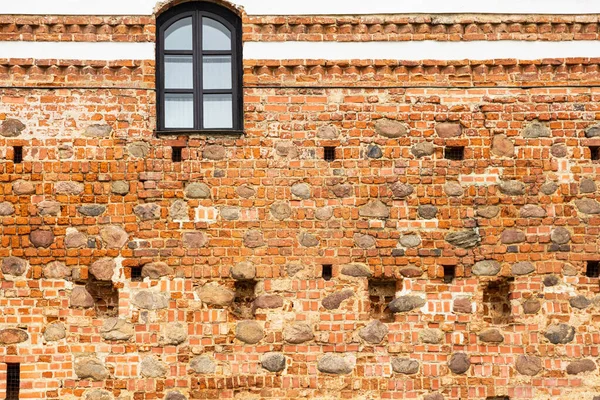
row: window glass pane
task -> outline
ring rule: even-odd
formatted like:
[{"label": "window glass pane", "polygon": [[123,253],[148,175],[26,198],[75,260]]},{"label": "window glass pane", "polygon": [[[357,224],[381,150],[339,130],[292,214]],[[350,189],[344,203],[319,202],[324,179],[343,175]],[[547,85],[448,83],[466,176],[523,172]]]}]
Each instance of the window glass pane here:
[{"label": "window glass pane", "polygon": [[204,97],[204,129],[233,128],[232,94],[206,94]]},{"label": "window glass pane", "polygon": [[189,89],[193,88],[193,69],[192,56],[175,56],[165,55],[165,89]]},{"label": "window glass pane", "polygon": [[231,50],[231,31],[219,22],[209,18],[203,18],[202,37],[203,35],[203,50]]},{"label": "window glass pane", "polygon": [[203,59],[203,89],[232,89],[232,83],[231,56],[205,56]]},{"label": "window glass pane", "polygon": [[193,94],[165,94],[165,128],[194,128],[194,117]]},{"label": "window glass pane", "polygon": [[165,50],[192,50],[192,17],[187,17],[173,23],[165,32]]}]

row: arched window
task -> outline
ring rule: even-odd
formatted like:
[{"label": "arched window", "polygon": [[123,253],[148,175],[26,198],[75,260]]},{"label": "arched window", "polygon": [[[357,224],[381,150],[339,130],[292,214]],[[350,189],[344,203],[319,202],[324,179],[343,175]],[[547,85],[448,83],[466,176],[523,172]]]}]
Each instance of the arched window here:
[{"label": "arched window", "polygon": [[230,10],[209,2],[188,2],[170,9],[158,17],[157,62],[157,111],[159,131],[179,132],[194,131],[220,132],[241,131],[243,122],[242,111],[242,62],[241,19]]}]

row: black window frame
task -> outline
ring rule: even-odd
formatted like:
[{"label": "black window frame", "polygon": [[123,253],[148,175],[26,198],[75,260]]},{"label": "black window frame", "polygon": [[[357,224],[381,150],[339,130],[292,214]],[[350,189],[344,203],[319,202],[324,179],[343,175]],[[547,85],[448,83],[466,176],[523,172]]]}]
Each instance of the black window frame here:
[{"label": "black window frame", "polygon": [[[242,44],[242,25],[241,18],[231,10],[213,3],[205,2],[189,2],[174,7],[161,14],[157,19],[156,67],[157,121],[157,133],[170,134],[194,133],[227,134],[241,134],[243,130],[243,67]],[[194,100],[194,128],[165,128],[165,93],[192,93]],[[203,57],[211,55],[231,55],[232,69],[232,89],[203,90]],[[203,99],[205,94],[228,94],[232,93],[232,128],[203,128]],[[165,89],[164,69],[165,55],[191,55],[193,64],[193,89]],[[221,23],[231,31],[231,51],[205,51],[202,47],[202,18],[209,18]],[[186,17],[192,17],[192,26],[193,38],[191,51],[164,51],[164,35],[167,29],[174,23]]]}]

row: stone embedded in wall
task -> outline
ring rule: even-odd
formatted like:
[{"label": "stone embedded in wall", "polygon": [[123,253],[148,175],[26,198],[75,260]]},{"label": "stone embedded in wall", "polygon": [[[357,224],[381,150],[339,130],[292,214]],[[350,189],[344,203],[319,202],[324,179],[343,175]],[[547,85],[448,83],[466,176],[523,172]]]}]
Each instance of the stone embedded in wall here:
[{"label": "stone embedded in wall", "polygon": [[253,309],[274,309],[283,307],[283,299],[281,296],[277,295],[263,294],[256,298],[253,303]]},{"label": "stone embedded in wall", "polygon": [[368,146],[366,154],[367,157],[373,159],[378,159],[383,157],[383,153],[380,147],[376,145],[372,144]]},{"label": "stone embedded in wall", "polygon": [[133,324],[123,319],[114,317],[112,318],[105,319],[103,324],[99,331],[100,331],[101,335],[104,340],[115,341],[126,341],[132,338],[135,334],[135,329]]},{"label": "stone embedded in wall", "polygon": [[111,393],[106,390],[102,389],[92,389],[85,394],[84,400],[113,400],[113,397]]},{"label": "stone embedded in wall", "polygon": [[322,304],[325,309],[330,310],[338,309],[342,303],[344,301],[354,296],[354,291],[350,290],[344,290],[342,291],[336,292],[327,296],[322,300]]},{"label": "stone embedded in wall", "polygon": [[411,234],[409,235],[404,235],[400,237],[399,241],[400,245],[406,248],[413,248],[418,247],[421,243],[421,237],[415,234]]},{"label": "stone embedded in wall", "polygon": [[204,304],[223,307],[229,306],[234,300],[235,294],[232,290],[217,283],[213,282],[214,283],[209,283],[202,286],[195,290],[198,296],[198,297]]},{"label": "stone embedded in wall", "polygon": [[579,309],[586,309],[592,302],[583,295],[579,295],[569,299],[569,304],[570,302],[571,307]]},{"label": "stone embedded in wall", "polygon": [[89,308],[93,307],[95,303],[93,298],[86,288],[82,286],[77,286],[72,289],[70,300],[70,307],[81,308]]},{"label": "stone embedded in wall", "polygon": [[410,278],[414,278],[419,277],[423,274],[423,270],[417,267],[413,266],[408,266],[400,269],[399,272],[403,277]]},{"label": "stone embedded in wall", "polygon": [[235,191],[237,195],[243,198],[250,198],[256,195],[256,190],[250,186],[248,185],[244,185],[237,187]]},{"label": "stone embedded in wall", "polygon": [[379,200],[373,200],[365,205],[359,208],[359,215],[363,217],[377,218],[381,219],[385,219],[389,218],[390,212],[389,208],[385,204]]},{"label": "stone embedded in wall", "polygon": [[0,345],[12,345],[22,343],[29,340],[29,335],[25,330],[14,328],[9,328],[0,330]]},{"label": "stone embedded in wall", "polygon": [[443,395],[442,395],[438,393],[434,393],[426,395],[423,398],[423,400],[445,400]]},{"label": "stone embedded in wall", "polygon": [[185,232],[182,239],[184,248],[196,249],[205,247],[208,242],[206,235],[202,232]]},{"label": "stone embedded in wall", "polygon": [[30,181],[20,180],[18,180],[12,183],[12,190],[14,194],[19,195],[26,195],[33,194],[36,192],[36,188],[34,184]]},{"label": "stone embedded in wall", "polygon": [[15,209],[13,205],[11,203],[5,202],[1,202],[0,205],[0,216],[9,216],[15,213]]},{"label": "stone embedded in wall", "polygon": [[596,125],[589,126],[585,131],[585,135],[587,138],[591,138],[600,137],[600,124],[594,124]]},{"label": "stone embedded in wall", "polygon": [[315,211],[315,218],[321,221],[326,221],[332,218],[333,216],[333,208],[331,207],[323,207],[316,210]]},{"label": "stone embedded in wall", "polygon": [[38,213],[43,216],[49,215],[54,216],[58,215],[60,212],[60,203],[56,201],[41,201],[37,206]]},{"label": "stone embedded in wall", "polygon": [[298,184],[294,184],[291,188],[291,191],[292,195],[298,198],[303,199],[309,199],[311,196],[311,192],[310,187],[308,184],[304,183],[296,183]]},{"label": "stone embedded in wall", "polygon": [[32,231],[29,235],[29,239],[32,244],[36,247],[40,248],[47,248],[51,246],[54,241],[55,236],[51,230],[46,230],[39,229]]},{"label": "stone embedded in wall", "polygon": [[502,232],[500,239],[501,243],[506,244],[515,244],[525,242],[527,238],[526,237],[525,233],[519,230],[515,229],[507,229]]},{"label": "stone embedded in wall", "polygon": [[446,122],[442,123],[439,123],[435,126],[435,130],[439,138],[449,138],[458,137],[462,135],[462,125],[459,123],[455,123]]},{"label": "stone embedded in wall", "polygon": [[74,195],[78,195],[84,192],[84,186],[82,183],[70,181],[64,181],[55,183],[54,188],[54,192],[58,194]]},{"label": "stone embedded in wall", "polygon": [[78,212],[81,214],[85,216],[89,216],[94,217],[102,215],[106,210],[106,206],[102,205],[94,204],[90,204],[88,205],[84,205],[77,207]]},{"label": "stone embedded in wall", "polygon": [[118,195],[123,195],[121,196],[127,195],[130,191],[130,187],[128,182],[124,181],[115,181],[111,183],[111,192]]},{"label": "stone embedded in wall", "polygon": [[171,391],[167,393],[164,400],[187,400],[187,397],[186,397],[182,394],[178,392],[172,391]]},{"label": "stone embedded in wall", "polygon": [[285,341],[292,344],[301,344],[310,341],[314,339],[314,334],[312,330],[311,326],[306,323],[300,322],[295,322],[288,324],[284,327],[283,336]]},{"label": "stone embedded in wall", "polygon": [[345,357],[341,355],[329,353],[318,359],[317,368],[320,372],[337,375],[349,374],[353,371],[355,364],[355,360],[349,357]]},{"label": "stone embedded in wall", "polygon": [[577,375],[581,373],[590,372],[596,370],[596,364],[593,360],[587,359],[577,360],[572,362],[568,364],[566,370],[567,374],[572,375]]},{"label": "stone embedded in wall", "polygon": [[270,372],[282,372],[285,368],[286,362],[286,358],[283,354],[274,352],[270,352],[264,354],[261,358],[261,366],[265,369]]},{"label": "stone embedded in wall", "polygon": [[241,262],[232,267],[231,268],[230,273],[232,278],[238,280],[253,280],[256,276],[256,267],[250,262]]},{"label": "stone embedded in wall", "polygon": [[142,221],[144,221],[160,219],[161,215],[161,208],[158,204],[154,203],[148,203],[146,204],[141,204],[134,207],[134,214]]},{"label": "stone embedded in wall", "polygon": [[67,233],[64,240],[65,248],[69,249],[76,248],[83,248],[87,247],[88,239],[87,235],[72,228],[68,228]]},{"label": "stone embedded in wall", "polygon": [[393,199],[403,199],[409,196],[414,193],[414,189],[413,186],[399,182],[397,182],[390,186],[391,193],[392,192]]},{"label": "stone embedded in wall", "polygon": [[46,342],[58,341],[64,339],[67,335],[65,325],[61,322],[53,322],[55,323],[48,324],[45,328],[43,335]]},{"label": "stone embedded in wall", "polygon": [[370,269],[367,265],[359,263],[354,263],[350,264],[346,264],[341,267],[341,274],[353,277],[371,277],[372,273]]},{"label": "stone embedded in wall", "polygon": [[189,207],[187,203],[183,200],[175,200],[169,209],[169,216],[172,220],[177,221],[189,221]]},{"label": "stone embedded in wall", "polygon": [[298,239],[300,244],[305,247],[315,247],[319,245],[319,239],[314,235],[307,232],[303,232],[299,234]]},{"label": "stone embedded in wall", "polygon": [[115,261],[111,258],[101,258],[101,259],[94,261],[91,265],[89,269],[90,274],[94,276],[97,280],[102,281],[111,281],[115,271],[116,265]]},{"label": "stone embedded in wall", "polygon": [[453,197],[458,197],[463,195],[464,194],[464,190],[461,185],[457,182],[455,182],[451,181],[446,183],[443,188],[446,195]]},{"label": "stone embedded in wall", "polygon": [[257,230],[249,230],[244,234],[243,238],[243,242],[246,247],[251,248],[256,248],[261,247],[267,245],[264,241],[263,235],[261,231]]},{"label": "stone embedded in wall", "polygon": [[541,308],[541,304],[539,300],[535,299],[528,299],[530,300],[526,300],[523,304],[523,307],[524,313],[529,315],[536,314]]},{"label": "stone embedded in wall", "polygon": [[216,365],[214,361],[210,357],[206,356],[200,356],[192,359],[190,363],[190,367],[195,373],[200,374],[214,374],[216,371]]},{"label": "stone embedded in wall", "polygon": [[580,193],[585,194],[590,193],[594,193],[598,190],[596,184],[593,179],[587,178],[583,178],[580,182],[579,191]]},{"label": "stone embedded in wall", "polygon": [[17,276],[21,276],[26,273],[27,267],[27,261],[21,258],[10,256],[8,257],[4,257],[2,261],[2,265],[1,269],[3,274],[8,275]]},{"label": "stone embedded in wall", "polygon": [[348,184],[339,184],[337,185],[336,185],[331,189],[334,195],[339,198],[343,198],[350,197],[353,193],[354,190],[352,185]]},{"label": "stone embedded in wall", "polygon": [[378,344],[382,342],[386,338],[388,334],[388,328],[385,324],[378,320],[374,320],[364,327],[359,331],[359,336],[364,340],[369,343],[374,344]]},{"label": "stone embedded in wall", "polygon": [[540,358],[535,356],[527,355],[522,355],[517,358],[515,366],[516,370],[522,375],[530,376],[534,376],[542,371],[542,363]]},{"label": "stone embedded in wall", "polygon": [[163,294],[146,290],[142,290],[135,294],[132,298],[131,303],[136,307],[141,309],[152,310],[157,310],[167,308],[169,305],[169,299]]},{"label": "stone embedded in wall", "polygon": [[422,307],[426,304],[426,299],[422,297],[414,295],[405,295],[407,296],[402,296],[395,299],[389,303],[388,307],[391,312],[396,313],[408,312]]},{"label": "stone embedded in wall", "polygon": [[499,157],[514,157],[514,144],[511,140],[506,137],[506,135],[501,134],[499,135],[494,135],[492,142],[491,153]]},{"label": "stone embedded in wall", "polygon": [[137,141],[132,143],[131,143],[127,146],[127,150],[130,156],[137,158],[143,158],[147,157],[150,151],[150,145],[145,142]]},{"label": "stone embedded in wall", "polygon": [[579,200],[575,200],[575,204],[579,211],[580,212],[586,214],[594,215],[596,214],[600,214],[600,203],[595,200],[591,199],[583,199]]},{"label": "stone embedded in wall", "polygon": [[548,275],[544,277],[542,281],[545,286],[550,287],[558,285],[560,283],[560,279],[555,275]]},{"label": "stone embedded in wall", "polygon": [[92,124],[87,127],[82,136],[88,137],[97,138],[105,138],[109,137],[112,131],[112,127],[107,124]]},{"label": "stone embedded in wall", "polygon": [[575,334],[575,330],[572,326],[562,323],[558,324],[553,324],[548,327],[543,335],[553,344],[566,344],[572,341]]},{"label": "stone embedded in wall", "polygon": [[547,216],[547,213],[545,209],[540,206],[528,204],[528,205],[523,206],[520,211],[520,217],[525,218],[543,218]]},{"label": "stone embedded in wall", "polygon": [[418,361],[413,359],[405,358],[394,357],[391,361],[392,370],[397,373],[405,374],[406,375],[410,375],[418,373],[420,365]]},{"label": "stone embedded in wall", "polygon": [[104,226],[100,231],[100,235],[103,241],[106,248],[113,249],[121,249],[127,242],[129,238],[128,234],[120,227],[116,226]]},{"label": "stone embedded in wall", "polygon": [[20,135],[26,127],[20,120],[12,118],[7,118],[9,119],[4,120],[0,126],[0,135],[6,137],[16,137]]},{"label": "stone embedded in wall", "polygon": [[527,275],[535,271],[535,268],[533,264],[529,262],[525,261],[524,262],[520,262],[516,263],[511,267],[511,271],[513,275],[519,275],[517,276]]},{"label": "stone embedded in wall", "polygon": [[101,381],[107,379],[109,376],[108,370],[106,368],[103,362],[94,356],[80,356],[75,358],[74,367],[74,371],[78,378],[84,380]]},{"label": "stone embedded in wall", "polygon": [[174,275],[175,271],[167,264],[163,262],[153,262],[151,263],[145,264],[142,268],[141,274],[142,278],[159,279],[165,276]]},{"label": "stone embedded in wall", "polygon": [[264,335],[264,331],[261,325],[257,321],[245,320],[237,323],[235,331],[235,335],[236,339],[248,344],[255,344],[259,342],[263,339]]},{"label": "stone embedded in wall", "polygon": [[400,122],[388,119],[381,119],[376,121],[374,126],[376,134],[389,138],[397,138],[406,136],[408,132],[408,129],[406,125]]},{"label": "stone embedded in wall", "polygon": [[531,138],[550,137],[551,135],[550,129],[543,124],[538,121],[533,121],[522,130],[522,136],[525,138]]},{"label": "stone embedded in wall", "polygon": [[317,131],[317,138],[328,140],[333,140],[338,139],[339,135],[339,132],[337,128],[333,125],[324,125],[326,126],[321,126]]},{"label": "stone embedded in wall", "polygon": [[375,247],[376,241],[376,239],[372,236],[365,234],[356,233],[353,237],[354,241],[356,245],[357,246],[363,249],[367,249],[370,248]]},{"label": "stone embedded in wall", "polygon": [[207,199],[211,197],[211,191],[207,184],[201,183],[192,183],[187,185],[184,191],[186,197],[192,199]]},{"label": "stone embedded in wall", "polygon": [[206,159],[216,161],[222,160],[226,158],[226,151],[224,146],[220,145],[207,145],[203,151],[202,155],[204,159]]},{"label": "stone embedded in wall", "polygon": [[286,202],[277,202],[273,204],[272,204],[269,210],[272,216],[276,219],[281,221],[286,219],[290,217],[292,214],[292,210],[288,203]]},{"label": "stone embedded in wall", "polygon": [[241,211],[239,207],[225,206],[220,209],[220,214],[223,219],[229,221],[235,221],[240,219],[241,217]]},{"label": "stone embedded in wall", "polygon": [[139,371],[141,376],[148,378],[161,378],[166,376],[167,370],[166,365],[159,360],[153,356],[148,356],[143,358],[139,365]]},{"label": "stone embedded in wall", "polygon": [[418,216],[424,219],[432,219],[436,218],[438,211],[437,207],[436,207],[432,205],[422,205],[418,207]]},{"label": "stone embedded in wall", "polygon": [[525,183],[515,180],[504,180],[497,186],[502,194],[513,196],[519,196],[525,194]]},{"label": "stone embedded in wall", "polygon": [[433,143],[429,142],[422,142],[415,145],[411,148],[411,152],[415,158],[422,158],[434,154],[434,147]]},{"label": "stone embedded in wall", "polygon": [[475,211],[476,216],[489,219],[494,218],[498,215],[500,211],[500,207],[496,206],[489,206],[485,207],[479,208]]},{"label": "stone embedded in wall", "polygon": [[464,231],[458,232],[453,232],[446,235],[445,240],[452,245],[460,248],[469,249],[478,246],[481,240],[480,235],[474,230],[468,230]]},{"label": "stone embedded in wall", "polygon": [[472,271],[473,274],[479,276],[493,276],[497,275],[500,271],[501,267],[500,263],[494,260],[484,260],[476,263],[473,268]]},{"label": "stone embedded in wall", "polygon": [[456,374],[463,374],[469,370],[471,363],[468,355],[464,353],[454,353],[450,358],[448,362],[448,366],[451,371]]},{"label": "stone embedded in wall", "polygon": [[58,155],[59,159],[63,160],[73,158],[74,154],[73,146],[69,144],[62,144],[57,147],[58,152]]},{"label": "stone embedded in wall", "polygon": [[470,297],[462,296],[461,297],[457,297],[453,302],[453,312],[458,313],[465,313],[469,314],[473,312],[473,306]]},{"label": "stone embedded in wall", "polygon": [[568,150],[565,144],[555,144],[551,146],[550,151],[551,155],[558,158],[566,157],[568,153]]},{"label": "stone embedded in wall", "polygon": [[492,329],[487,329],[482,332],[478,335],[479,340],[486,343],[501,343],[504,341],[504,337],[498,329],[490,328]]},{"label": "stone embedded in wall", "polygon": [[544,194],[547,195],[551,195],[555,193],[558,189],[558,184],[555,182],[547,182],[540,187],[540,191]]},{"label": "stone embedded in wall", "polygon": [[58,261],[54,261],[45,265],[42,270],[43,276],[47,279],[65,279],[71,276],[72,272],[71,268],[66,266],[65,263]]},{"label": "stone embedded in wall", "polygon": [[161,345],[170,345],[175,346],[179,345],[183,343],[187,340],[188,336],[188,324],[186,323],[173,322],[166,325],[165,329],[160,341]]},{"label": "stone embedded in wall", "polygon": [[568,243],[571,239],[571,235],[570,233],[566,228],[562,227],[557,227],[551,231],[550,237],[551,241],[555,244],[559,244],[559,245]]},{"label": "stone embedded in wall", "polygon": [[435,329],[427,328],[419,332],[419,339],[422,343],[431,344],[437,344],[441,343],[444,337],[444,333],[439,329]]},{"label": "stone embedded in wall", "polygon": [[283,157],[297,158],[298,156],[298,150],[294,143],[290,141],[280,141],[282,142],[278,142],[275,146],[275,150],[278,156]]}]

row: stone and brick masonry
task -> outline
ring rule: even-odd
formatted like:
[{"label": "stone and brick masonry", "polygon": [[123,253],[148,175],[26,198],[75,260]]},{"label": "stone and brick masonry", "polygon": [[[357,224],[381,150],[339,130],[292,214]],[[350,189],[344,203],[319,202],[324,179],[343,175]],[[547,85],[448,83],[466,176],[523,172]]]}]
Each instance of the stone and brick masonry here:
[{"label": "stone and brick masonry", "polygon": [[[244,134],[239,136],[157,136],[153,61],[115,61],[0,59],[0,223],[0,398],[5,391],[6,363],[21,363],[21,398],[70,400],[295,399],[598,399],[600,395],[599,281],[585,273],[599,259],[600,205],[597,184],[600,164],[592,156],[600,142],[600,59],[442,61],[405,62],[399,61],[247,60],[244,67]],[[596,17],[502,16],[275,17],[244,17],[244,40],[343,40],[596,40],[599,30]],[[0,40],[75,41],[154,41],[154,17],[1,16]],[[464,161],[444,158],[447,147],[464,147]],[[24,146],[24,162],[12,163],[13,146]],[[171,162],[172,146],[183,147],[183,162]],[[323,160],[324,147],[335,147],[336,161]],[[331,265],[331,280],[321,275]]]}]

